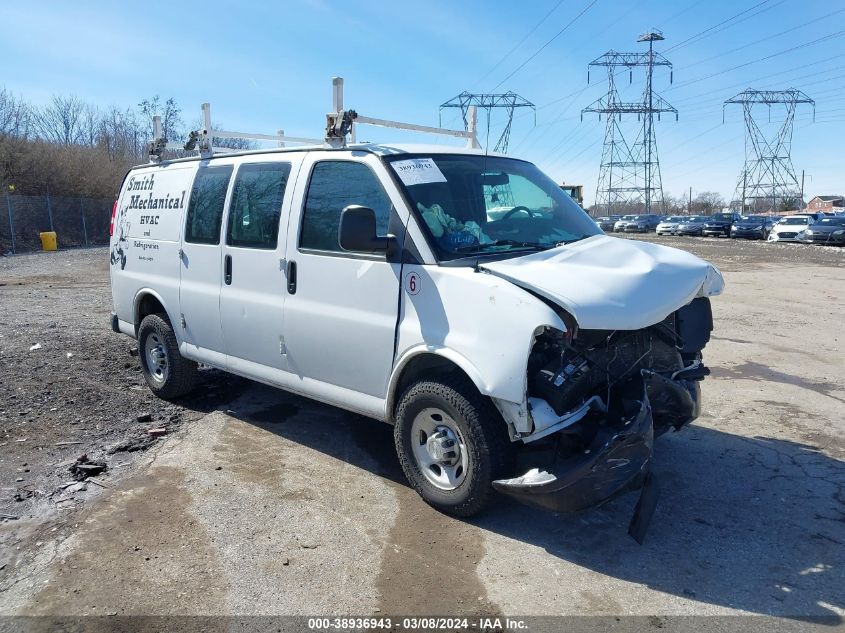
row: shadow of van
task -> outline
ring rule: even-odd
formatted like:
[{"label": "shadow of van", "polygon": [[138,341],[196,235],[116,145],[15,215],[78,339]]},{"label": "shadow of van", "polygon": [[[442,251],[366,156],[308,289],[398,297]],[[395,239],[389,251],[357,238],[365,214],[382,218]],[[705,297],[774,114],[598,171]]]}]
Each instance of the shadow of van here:
[{"label": "shadow of van", "polygon": [[[643,547],[625,534],[637,495],[626,495],[600,508],[578,515],[562,515],[524,507],[499,495],[484,514],[466,521],[469,525],[544,549],[548,554],[608,576],[687,599],[753,613],[810,619],[825,616],[825,623],[841,623],[837,611],[845,607],[845,463],[822,454],[816,447],[776,438],[738,436],[695,424],[678,433],[667,435],[656,442],[654,471],[661,488],[661,498]],[[227,413],[286,439],[346,462],[392,483],[401,503],[398,521],[413,521],[415,529],[426,522],[443,527],[443,515],[428,507],[407,484],[395,454],[391,426],[303,398],[246,381],[250,385]]]}]

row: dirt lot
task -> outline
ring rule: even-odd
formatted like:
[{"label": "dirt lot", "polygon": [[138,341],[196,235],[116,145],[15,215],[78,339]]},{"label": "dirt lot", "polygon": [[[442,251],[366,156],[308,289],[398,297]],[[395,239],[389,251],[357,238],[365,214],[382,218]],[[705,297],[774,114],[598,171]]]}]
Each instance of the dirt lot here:
[{"label": "dirt lot", "polygon": [[[0,258],[0,593],[0,614],[338,614],[679,615],[762,614],[801,619],[811,616],[845,617],[845,472],[843,338],[845,249],[693,238],[648,238],[696,252],[722,268],[728,285],[725,294],[713,302],[717,328],[705,354],[713,375],[704,382],[703,415],[693,426],[658,441],[655,469],[663,494],[644,546],[625,535],[635,498],[630,495],[576,518],[529,510],[503,499],[489,512],[469,522],[448,518],[425,506],[405,482],[393,452],[390,427],[214,371],[206,371],[198,394],[175,405],[156,400],[144,387],[130,339],[110,333],[107,251],[96,249]],[[108,468],[80,486],[68,470],[82,453]],[[162,438],[147,433],[154,427],[168,430]],[[645,620],[643,628],[661,627],[660,620]]]}]

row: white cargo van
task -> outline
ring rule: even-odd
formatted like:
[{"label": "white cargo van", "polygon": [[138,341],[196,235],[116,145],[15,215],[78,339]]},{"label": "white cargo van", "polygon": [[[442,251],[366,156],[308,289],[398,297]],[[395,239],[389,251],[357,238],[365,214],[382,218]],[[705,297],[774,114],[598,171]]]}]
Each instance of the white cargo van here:
[{"label": "white cargo van", "polygon": [[699,381],[708,373],[700,356],[712,329],[709,298],[723,290],[721,274],[711,265],[681,250],[605,235],[574,201],[530,162],[470,149],[362,144],[341,148],[278,149],[163,162],[136,167],[127,174],[115,206],[111,247],[112,329],[138,339],[141,364],[151,391],[164,398],[176,398],[190,391],[202,363],[393,424],[396,449],[409,482],[429,504],[462,517],[479,511],[495,489],[529,503],[566,512],[588,508],[648,483],[654,436],[692,421],[699,412]]}]

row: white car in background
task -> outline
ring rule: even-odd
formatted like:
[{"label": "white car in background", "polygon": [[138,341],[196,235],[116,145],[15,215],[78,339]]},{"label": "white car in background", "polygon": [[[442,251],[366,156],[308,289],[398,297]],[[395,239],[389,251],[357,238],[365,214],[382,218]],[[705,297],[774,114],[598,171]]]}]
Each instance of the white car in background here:
[{"label": "white car in background", "polygon": [[689,219],[689,216],[671,216],[664,219],[656,226],[656,235],[665,235],[663,234],[675,235],[678,225],[688,219]]},{"label": "white car in background", "polygon": [[625,215],[615,222],[613,228],[613,232],[624,232],[626,227],[628,223],[634,220],[637,216],[633,214],[631,215]]},{"label": "white car in background", "polygon": [[795,242],[799,241],[798,236],[802,233],[814,222],[814,218],[809,215],[793,215],[783,217],[772,229],[768,236],[767,241],[772,242]]}]

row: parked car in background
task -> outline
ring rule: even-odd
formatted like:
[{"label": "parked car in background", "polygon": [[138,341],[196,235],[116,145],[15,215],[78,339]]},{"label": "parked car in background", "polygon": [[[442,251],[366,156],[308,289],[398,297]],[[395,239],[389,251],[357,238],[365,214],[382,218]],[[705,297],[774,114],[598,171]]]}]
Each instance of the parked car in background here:
[{"label": "parked car in background", "polygon": [[731,226],[730,238],[759,239],[766,239],[773,226],[777,223],[778,218],[771,216],[766,216],[754,215],[741,218]]},{"label": "parked car in background", "polygon": [[656,231],[657,235],[663,235],[665,234],[674,235],[677,229],[677,226],[690,216],[669,216],[662,219],[660,223],[656,226]]},{"label": "parked car in background", "polygon": [[596,225],[601,229],[606,232],[611,232],[614,230],[614,226],[617,221],[622,217],[618,215],[611,215],[613,216],[608,216],[597,218],[595,220]]},{"label": "parked car in background", "polygon": [[704,225],[702,229],[702,235],[706,236],[725,237],[730,237],[731,233],[731,228],[734,223],[742,219],[741,215],[737,213],[717,213],[712,215]]},{"label": "parked car in background", "polygon": [[689,216],[676,226],[676,235],[694,235],[698,236],[702,235],[702,231],[705,223],[709,220],[709,216]]},{"label": "parked car in background", "polygon": [[793,215],[783,217],[772,229],[769,234],[767,240],[770,242],[793,242],[798,241],[797,236],[808,228],[815,220],[809,215]]},{"label": "parked car in background", "polygon": [[802,242],[807,243],[845,246],[845,217],[824,217],[811,224],[803,233],[799,233],[798,238]]},{"label": "parked car in background", "polygon": [[660,215],[655,214],[634,215],[631,220],[625,225],[624,230],[626,232],[633,232],[644,233],[653,231],[660,222]]},{"label": "parked car in background", "polygon": [[628,222],[632,220],[637,216],[634,215],[624,215],[618,220],[614,223],[613,232],[623,232]]}]

